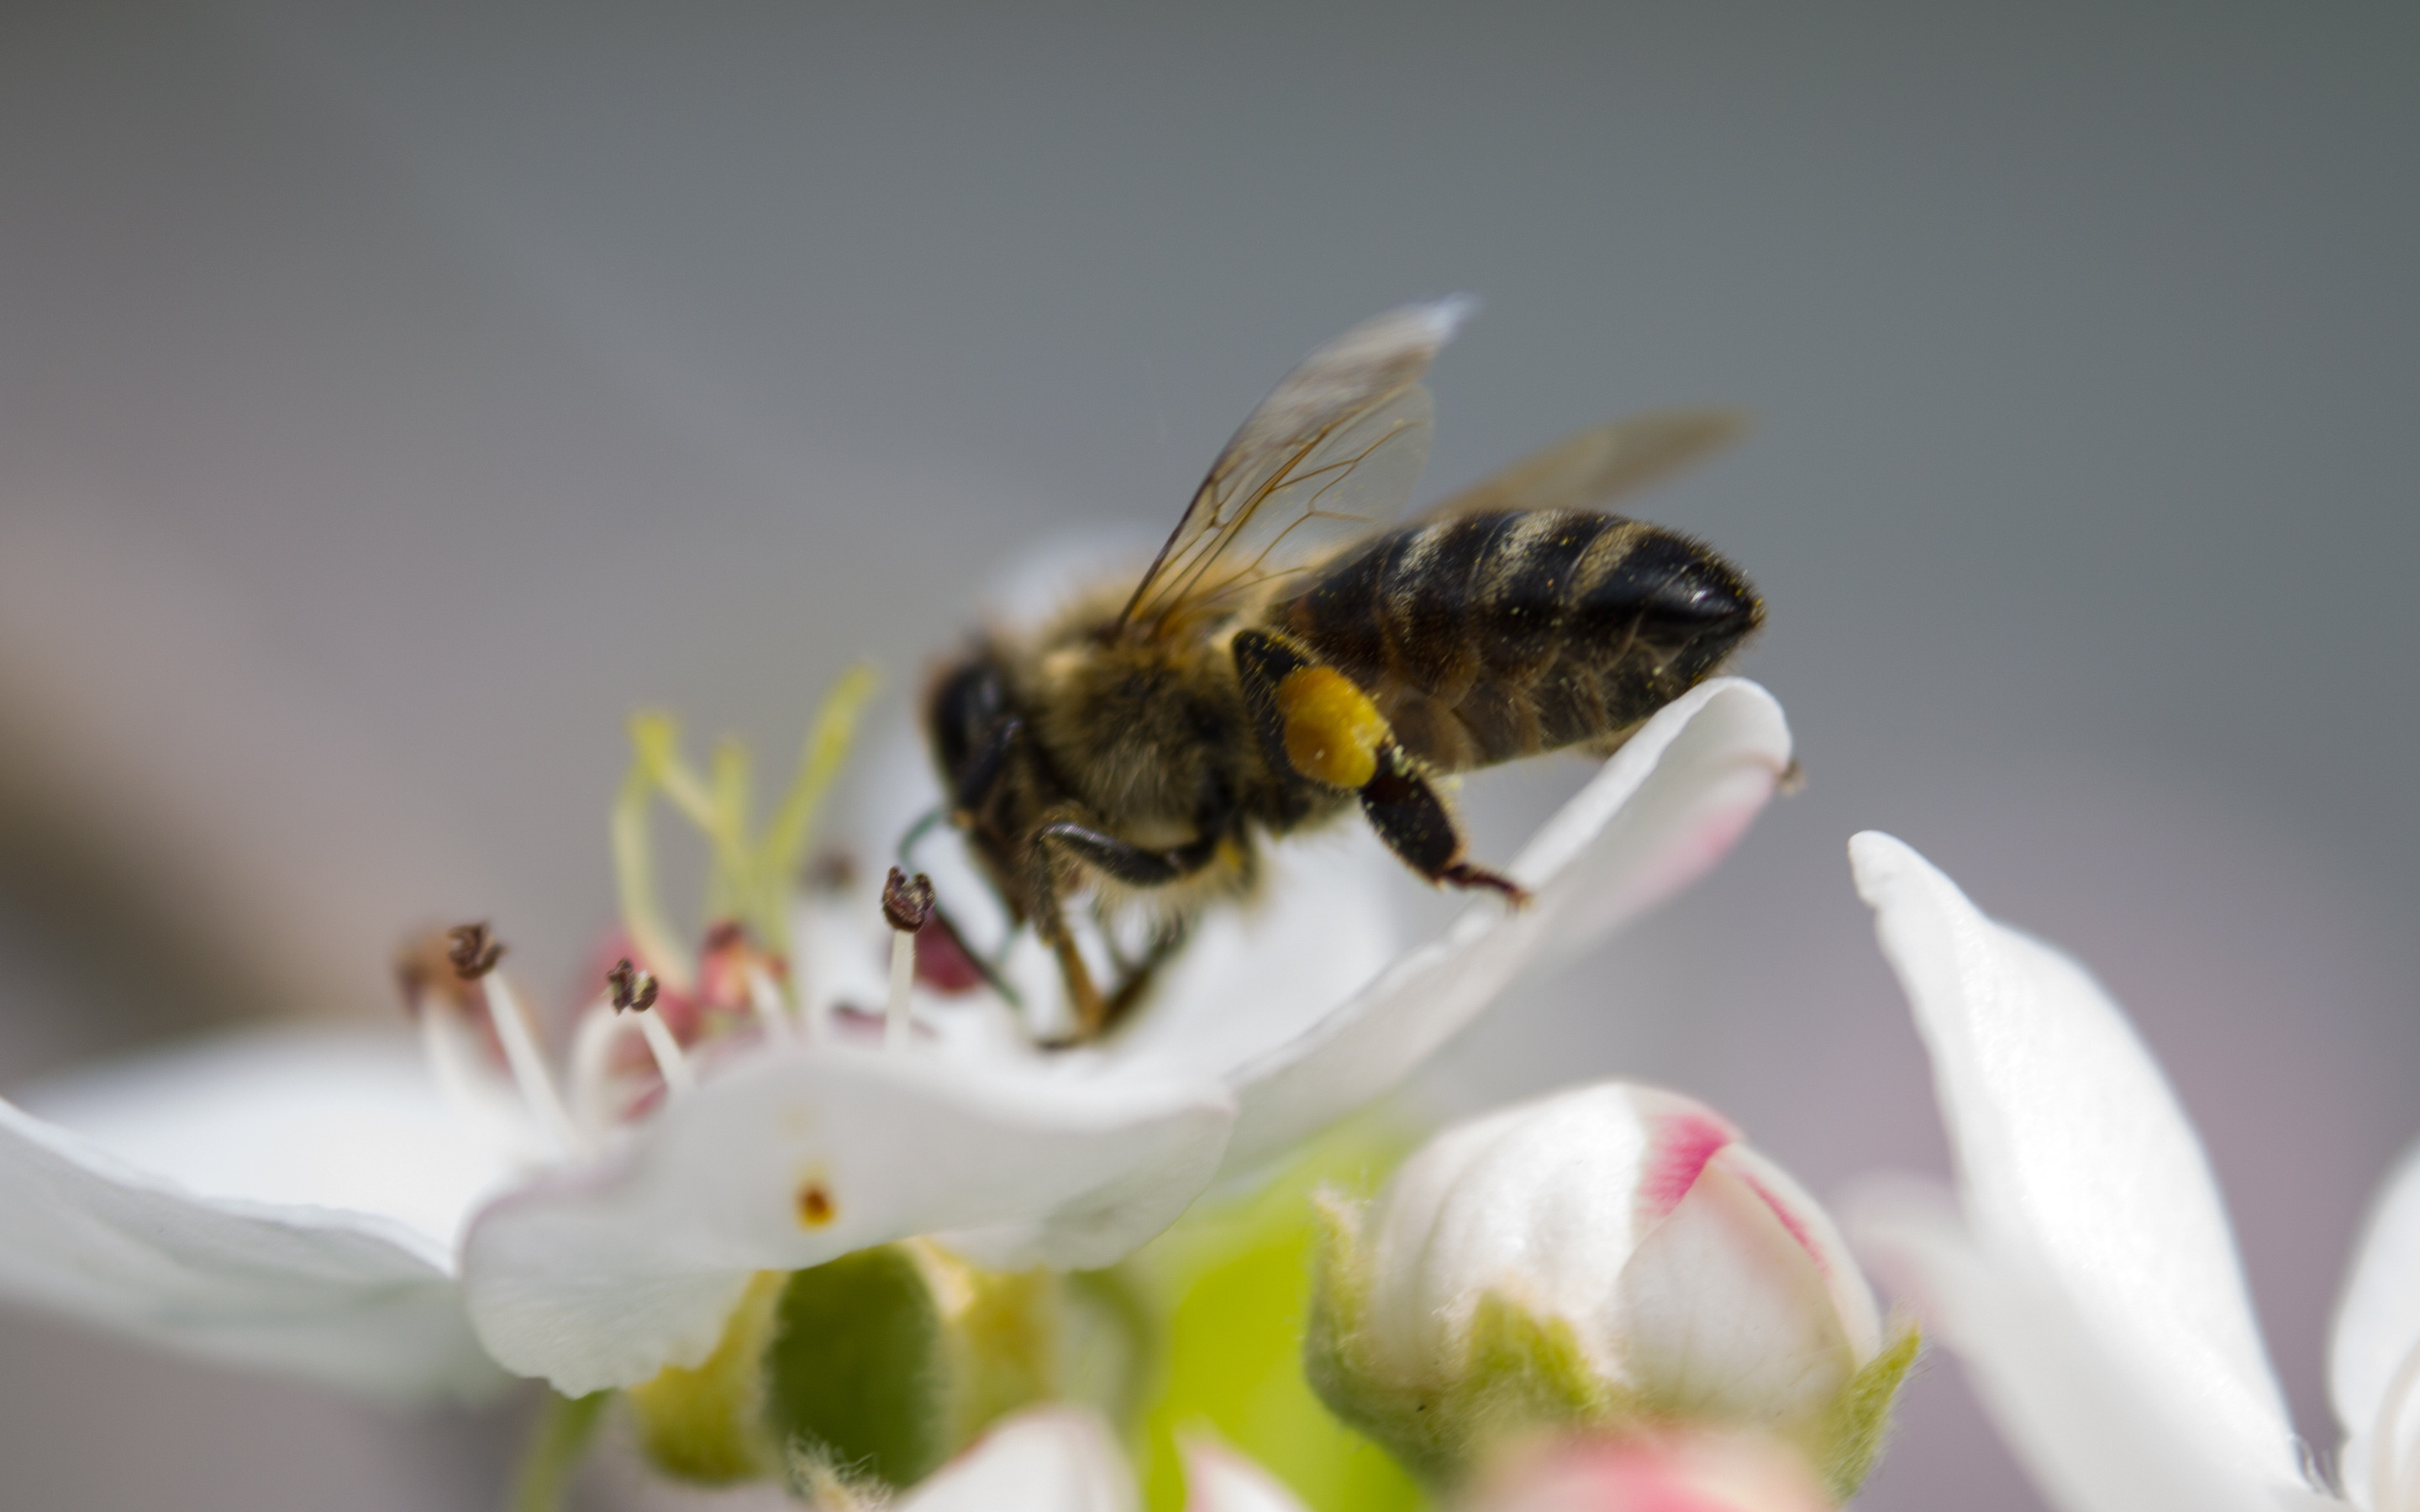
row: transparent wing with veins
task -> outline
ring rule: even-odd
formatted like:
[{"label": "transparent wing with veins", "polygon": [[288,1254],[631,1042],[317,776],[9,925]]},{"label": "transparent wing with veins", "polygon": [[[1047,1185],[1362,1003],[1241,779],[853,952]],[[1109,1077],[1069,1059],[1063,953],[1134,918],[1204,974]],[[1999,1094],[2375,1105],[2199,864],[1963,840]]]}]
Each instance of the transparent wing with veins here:
[{"label": "transparent wing with veins", "polygon": [[1579,432],[1551,447],[1532,455],[1421,512],[1424,520],[1496,510],[1600,509],[1708,455],[1735,440],[1744,424],[1741,415],[1725,409],[1703,409],[1663,411],[1620,419]]},{"label": "transparent wing with veins", "polygon": [[1467,311],[1466,301],[1402,307],[1359,325],[1311,356],[1278,385],[1230,440],[1121,615],[1121,625],[1155,636],[1169,636],[1239,609],[1267,586],[1307,571],[1342,546],[1391,521],[1410,494],[1428,452],[1433,407],[1419,378]]}]

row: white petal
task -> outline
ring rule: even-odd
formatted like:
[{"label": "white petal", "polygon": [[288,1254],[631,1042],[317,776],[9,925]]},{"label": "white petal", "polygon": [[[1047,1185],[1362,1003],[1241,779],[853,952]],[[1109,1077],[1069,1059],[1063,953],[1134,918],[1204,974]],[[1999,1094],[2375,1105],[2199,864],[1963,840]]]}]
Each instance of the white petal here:
[{"label": "white petal", "polygon": [[1881,946],[1900,977],[1933,1060],[1938,1095],[1958,1161],[1969,1223],[1993,1254],[2024,1259],[2064,1290],[2081,1319],[2147,1387],[2173,1405],[2211,1462],[2281,1489],[2303,1485],[2291,1429],[2254,1323],[2230,1231],[2198,1140],[2162,1074],[2122,1013],[2083,969],[2062,954],[1982,917],[1948,879],[1900,841],[1869,831],[1851,841],[1860,894],[1875,908]]},{"label": "white petal", "polygon": [[1798,1420],[1817,1411],[1844,1386],[1860,1364],[1828,1292],[1826,1278],[1807,1250],[1749,1181],[1719,1158],[1707,1164],[1680,1204],[1647,1234],[1620,1274],[1602,1332],[1621,1341],[1624,1376],[1652,1389],[1657,1406],[1693,1416],[1771,1421]]},{"label": "white petal", "polygon": [[1863,1248],[1912,1292],[1938,1335],[1961,1354],[1978,1397],[2049,1501],[2062,1512],[2275,1512],[2288,1489],[2244,1468],[2240,1457],[2213,1455],[2208,1405],[2168,1392],[2164,1375],[2074,1304],[2058,1282],[2023,1258],[1986,1252],[1938,1204],[1902,1198],[1862,1203],[1852,1223]]},{"label": "white petal", "polygon": [[1056,1407],[1032,1409],[1002,1420],[897,1504],[897,1512],[1133,1512],[1138,1501],[1131,1473],[1106,1424],[1093,1412]]},{"label": "white petal", "polygon": [[509,1369],[545,1377],[568,1395],[639,1383],[668,1364],[694,1365],[712,1350],[730,1306],[752,1272],[808,1268],[854,1250],[915,1235],[937,1234],[984,1265],[1094,1267],[1110,1263],[1171,1223],[1215,1173],[1233,1109],[1216,1086],[1125,1078],[1109,1083],[976,1067],[930,1056],[825,1045],[753,1054],[672,1104],[614,1156],[562,1172],[492,1204],[473,1224],[464,1256],[466,1293],[480,1337]]},{"label": "white petal", "polygon": [[1807,1255],[1824,1280],[1834,1308],[1858,1365],[1879,1354],[1883,1342],[1881,1319],[1871,1288],[1834,1220],[1792,1176],[1751,1146],[1736,1143],[1727,1147],[1714,1158],[1747,1182]]},{"label": "white petal", "polygon": [[1442,939],[1418,949],[1301,1036],[1243,1066],[1233,1076],[1243,1107],[1226,1162],[1229,1170],[1249,1169],[1393,1087],[1532,964],[1577,949],[1695,881],[1729,849],[1767,800],[1790,761],[1791,740],[1781,710],[1770,694],[1753,683],[1727,678],[1708,682],[1657,714],[1538,834],[1508,870],[1536,894],[1528,907],[1512,911],[1492,899],[1472,904]]},{"label": "white petal", "polygon": [[132,1166],[209,1197],[375,1213],[411,1229],[450,1272],[452,1253],[474,1208],[518,1174],[517,1141],[531,1131],[452,1107],[442,1099],[415,1041],[407,1034],[324,1028],[277,1028],[238,1034],[107,1064],[36,1084],[15,1099],[27,1112],[72,1131]]},{"label": "white petal", "polygon": [[1187,1512],[1305,1512],[1302,1504],[1282,1483],[1262,1467],[1209,1435],[1197,1434],[1185,1437],[1180,1443],[1187,1490]]},{"label": "white petal", "polygon": [[[1399,1168],[1381,1198],[1371,1231],[1370,1340],[1378,1365],[1401,1381],[1420,1381],[1461,1367],[1457,1341],[1484,1293],[1504,1293],[1532,1311],[1579,1324],[1602,1371],[1617,1370],[1601,1330],[1586,1327],[1606,1313],[1620,1275],[1644,1227],[1659,1218],[1639,1196],[1662,1115],[1702,1111],[1679,1096],[1617,1084],[1602,1084],[1553,1094],[1450,1127],[1429,1141]],[[1700,1154],[1681,1182],[1694,1181],[1704,1156]]]},{"label": "white petal", "polygon": [[[2398,1374],[2420,1349],[2420,1146],[2406,1153],[2376,1198],[2339,1304],[2331,1345],[2330,1383],[2334,1406],[2347,1437],[2345,1473],[2349,1485],[2357,1494],[2366,1492],[2381,1411]],[[2397,1458],[2408,1460],[2420,1446],[2412,1432],[2409,1396],[2420,1396],[2420,1388],[2409,1387]]]},{"label": "white petal", "polygon": [[1156,1068],[1169,1072],[1224,1076],[1301,1036],[1371,982],[1399,954],[1402,933],[1388,893],[1401,866],[1365,825],[1352,823],[1293,838],[1265,847],[1263,894],[1249,903],[1207,911],[1133,1026],[1118,1034],[1107,1050],[1107,1071]]},{"label": "white petal", "polygon": [[50,1309],[205,1356],[402,1398],[476,1394],[500,1379],[471,1335],[448,1266],[449,1253],[422,1235],[374,1214],[204,1196],[122,1162],[94,1142],[0,1103],[0,1291]]}]

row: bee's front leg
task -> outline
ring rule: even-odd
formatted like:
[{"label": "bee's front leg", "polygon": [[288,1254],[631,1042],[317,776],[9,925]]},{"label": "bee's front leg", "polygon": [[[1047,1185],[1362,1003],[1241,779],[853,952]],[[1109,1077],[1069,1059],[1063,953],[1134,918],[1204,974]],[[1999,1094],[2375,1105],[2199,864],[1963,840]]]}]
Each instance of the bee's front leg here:
[{"label": "bee's front leg", "polygon": [[1063,908],[1062,861],[1072,859],[1129,886],[1146,887],[1169,885],[1199,872],[1217,856],[1224,830],[1206,826],[1199,838],[1181,847],[1162,850],[1143,847],[1094,828],[1071,816],[1053,818],[1036,829],[1028,852],[1035,858],[1028,882],[1037,928],[1058,960],[1083,1039],[1094,1038],[1138,1001],[1165,952],[1156,946],[1151,958],[1107,997],[1100,992],[1066,925]]}]

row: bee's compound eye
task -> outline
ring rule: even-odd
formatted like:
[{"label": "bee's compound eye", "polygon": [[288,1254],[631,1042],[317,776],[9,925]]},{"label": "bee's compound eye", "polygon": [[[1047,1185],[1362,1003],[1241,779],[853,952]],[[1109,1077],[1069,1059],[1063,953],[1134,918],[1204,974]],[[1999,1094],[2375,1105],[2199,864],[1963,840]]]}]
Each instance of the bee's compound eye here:
[{"label": "bee's compound eye", "polygon": [[1288,674],[1276,688],[1276,706],[1282,722],[1283,744],[1290,764],[1305,777],[1335,788],[1359,789],[1375,775],[1377,752],[1388,734],[1388,722],[1366,694],[1347,677],[1329,667],[1310,664]]},{"label": "bee's compound eye", "polygon": [[1005,689],[998,669],[988,661],[974,660],[948,671],[935,684],[927,703],[926,723],[936,763],[948,783],[954,788],[977,753],[983,750],[993,728],[1005,713]]}]

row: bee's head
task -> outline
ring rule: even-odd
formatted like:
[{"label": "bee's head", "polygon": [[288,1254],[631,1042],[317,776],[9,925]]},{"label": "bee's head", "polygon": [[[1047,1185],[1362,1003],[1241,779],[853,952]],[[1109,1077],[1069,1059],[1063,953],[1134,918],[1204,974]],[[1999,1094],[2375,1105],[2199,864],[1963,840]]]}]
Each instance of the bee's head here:
[{"label": "bee's head", "polygon": [[923,716],[927,738],[947,801],[954,805],[981,796],[979,790],[989,785],[983,767],[999,765],[1003,723],[1010,716],[1007,678],[995,648],[986,642],[973,645],[967,654],[940,667],[928,687]]}]

